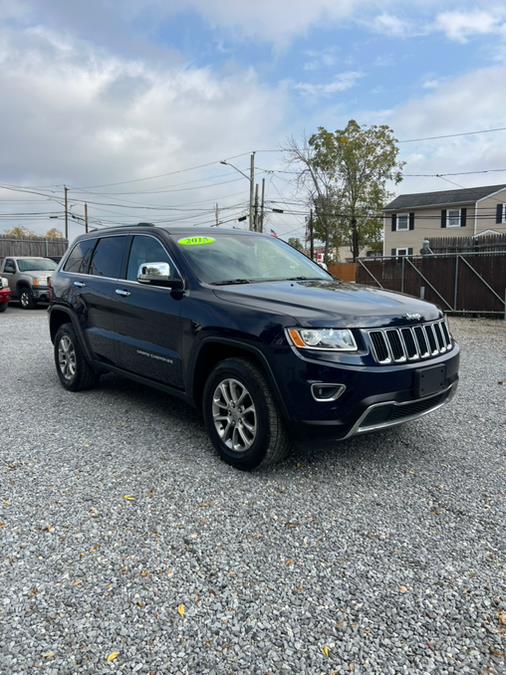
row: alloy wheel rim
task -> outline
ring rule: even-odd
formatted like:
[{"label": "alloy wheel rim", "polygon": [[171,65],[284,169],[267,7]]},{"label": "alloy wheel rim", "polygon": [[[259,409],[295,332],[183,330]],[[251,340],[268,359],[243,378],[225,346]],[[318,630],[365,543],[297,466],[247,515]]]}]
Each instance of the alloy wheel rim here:
[{"label": "alloy wheel rim", "polygon": [[73,343],[69,336],[64,335],[61,339],[58,346],[58,363],[60,371],[65,379],[68,380],[72,379],[75,375],[76,371],[76,355]]},{"label": "alloy wheel rim", "polygon": [[226,378],[219,383],[214,391],[212,405],[212,415],[215,428],[221,440],[227,447],[235,452],[241,453],[247,451],[253,444],[256,438],[257,430],[257,418],[256,409],[251,395],[244,384],[233,378]]},{"label": "alloy wheel rim", "polygon": [[21,305],[24,307],[28,306],[29,302],[29,300],[28,293],[25,291],[21,293],[20,299]]}]

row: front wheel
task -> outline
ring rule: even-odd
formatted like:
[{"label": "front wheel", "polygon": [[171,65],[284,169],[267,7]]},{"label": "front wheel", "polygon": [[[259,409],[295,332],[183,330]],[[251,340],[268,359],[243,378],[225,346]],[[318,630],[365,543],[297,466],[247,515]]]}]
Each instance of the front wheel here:
[{"label": "front wheel", "polygon": [[85,358],[71,323],[65,323],[59,329],[56,334],[54,344],[54,356],[57,372],[61,383],[65,389],[72,391],[80,391],[92,388],[96,384],[98,377]]},{"label": "front wheel", "polygon": [[280,461],[288,454],[291,446],[284,424],[272,395],[268,382],[258,367],[249,361],[239,358],[230,358],[219,363],[212,372],[205,385],[203,399],[203,414],[208,433],[214,446],[223,460],[239,469],[250,470],[260,466],[271,465]]},{"label": "front wheel", "polygon": [[7,308],[8,304],[9,303],[3,303],[1,304],[0,305],[0,313],[5,312]]},{"label": "front wheel", "polygon": [[32,291],[30,287],[22,287],[19,292],[19,298],[20,304],[23,309],[31,309],[35,308],[36,304],[37,304]]}]

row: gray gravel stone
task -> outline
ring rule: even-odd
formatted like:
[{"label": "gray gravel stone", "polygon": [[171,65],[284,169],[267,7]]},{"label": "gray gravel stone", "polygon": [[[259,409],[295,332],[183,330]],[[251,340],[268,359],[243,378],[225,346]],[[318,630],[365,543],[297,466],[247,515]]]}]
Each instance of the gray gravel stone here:
[{"label": "gray gravel stone", "polygon": [[[343,673],[445,673],[505,673],[506,634],[499,613],[506,610],[505,495],[506,326],[502,322],[455,319],[450,322],[462,346],[462,378],[457,398],[441,411],[399,428],[355,439],[326,450],[299,450],[280,467],[250,475],[221,464],[212,451],[197,413],[176,400],[110,375],[93,392],[66,393],[57,382],[43,309],[27,312],[11,307],[0,319],[0,370],[2,377],[0,428],[0,673]],[[114,650],[120,654],[112,664],[105,660]],[[176,610],[181,603],[187,607],[183,617]]]}]

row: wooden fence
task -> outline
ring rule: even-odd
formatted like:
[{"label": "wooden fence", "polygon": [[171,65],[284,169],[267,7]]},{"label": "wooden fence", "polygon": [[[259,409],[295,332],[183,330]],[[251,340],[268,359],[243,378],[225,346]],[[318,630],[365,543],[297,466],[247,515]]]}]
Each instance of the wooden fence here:
[{"label": "wooden fence", "polygon": [[441,253],[453,253],[483,251],[506,251],[506,234],[487,235],[464,237],[436,237],[430,238],[430,249],[434,254]]},{"label": "wooden fence", "polygon": [[360,258],[356,282],[401,292],[423,298],[438,305],[446,312],[458,314],[479,314],[506,315],[506,251],[493,252],[466,253],[390,258]]},{"label": "wooden fence", "polygon": [[68,246],[67,240],[63,239],[49,239],[36,237],[28,239],[21,239],[10,237],[6,235],[0,235],[0,258],[11,256],[62,257]]},{"label": "wooden fence", "polygon": [[355,282],[357,273],[357,263],[330,263],[328,266],[328,270],[330,274],[337,279],[344,282]]}]

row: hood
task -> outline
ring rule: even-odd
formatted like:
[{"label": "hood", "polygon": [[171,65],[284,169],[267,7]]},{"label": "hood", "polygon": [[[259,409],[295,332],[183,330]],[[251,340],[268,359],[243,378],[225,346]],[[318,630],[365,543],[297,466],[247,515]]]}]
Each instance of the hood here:
[{"label": "hood", "polygon": [[433,320],[438,318],[443,314],[435,305],[404,294],[371,287],[353,284],[343,284],[336,281],[313,280],[309,281],[280,281],[244,284],[221,287],[214,293],[223,300],[269,312],[291,316],[303,325],[325,327],[366,327]]}]

